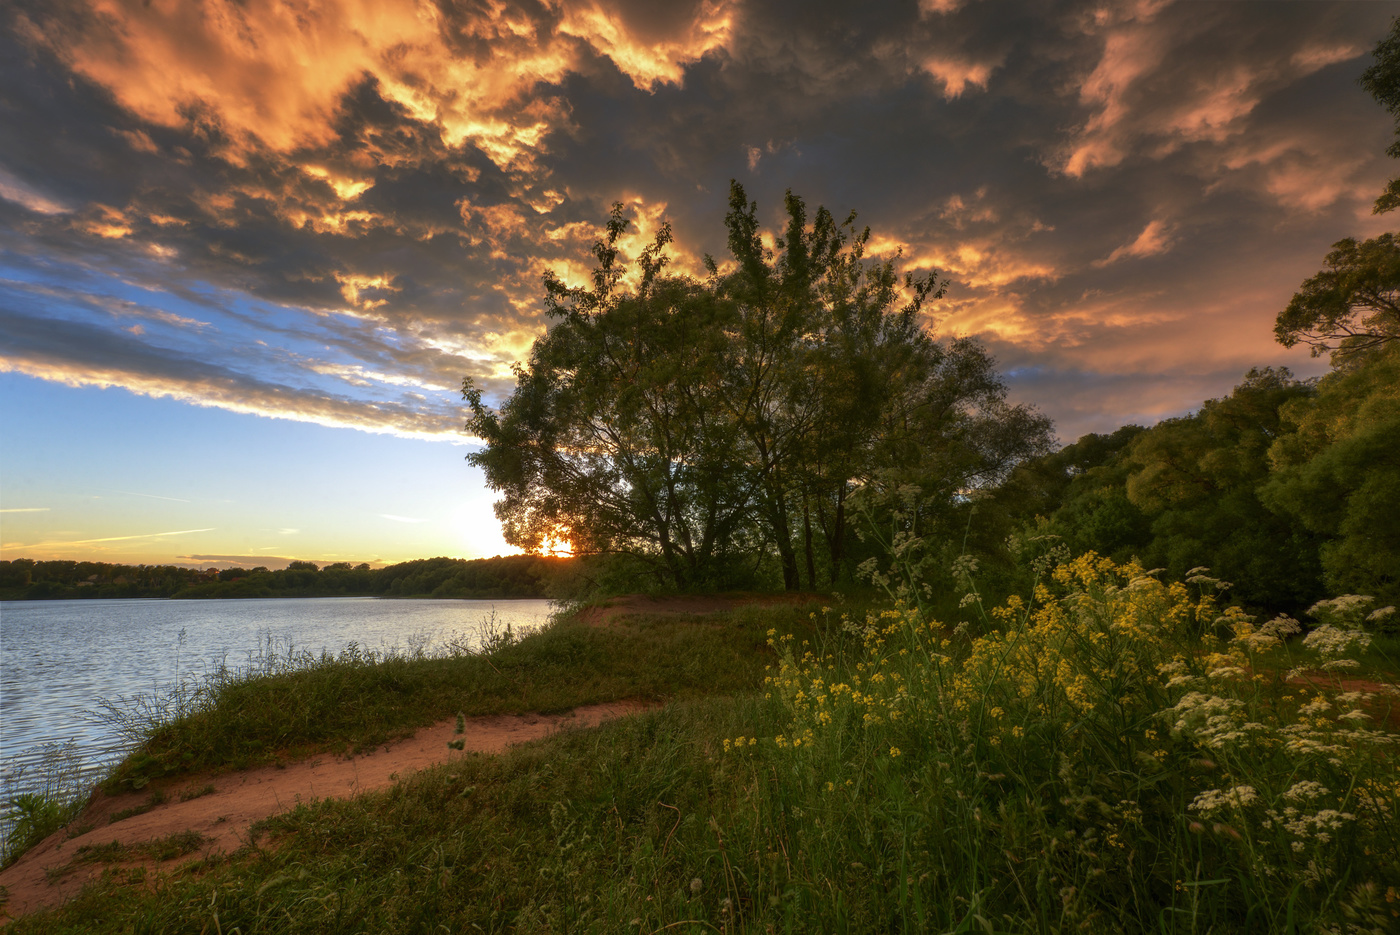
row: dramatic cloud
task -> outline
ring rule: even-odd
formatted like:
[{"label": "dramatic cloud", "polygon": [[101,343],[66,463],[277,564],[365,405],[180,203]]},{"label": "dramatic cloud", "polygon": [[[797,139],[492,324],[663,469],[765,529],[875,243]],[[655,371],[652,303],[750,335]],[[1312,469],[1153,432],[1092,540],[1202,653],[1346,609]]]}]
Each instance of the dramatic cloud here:
[{"label": "dramatic cloud", "polygon": [[0,60],[0,368],[72,386],[112,387],[228,410],[420,438],[461,439],[460,379],[468,375],[498,398],[543,328],[540,280],[546,269],[582,283],[598,228],[615,200],[637,225],[623,251],[634,258],[666,220],[677,232],[674,269],[698,274],[704,253],[722,257],[728,179],[739,178],[775,225],[785,188],[872,225],[874,252],[950,277],[948,297],[930,311],[941,333],[979,336],[997,352],[1016,393],[1058,418],[1063,435],[1170,415],[1226,391],[1251,364],[1309,361],[1272,344],[1270,321],[1336,238],[1378,230],[1368,206],[1386,179],[1387,116],[1354,83],[1390,17],[1375,4],[1278,5],[1265,17],[1238,3],[1165,3],[1002,5],[931,0],[913,6],[711,0],[658,4],[632,0],[340,0],[309,5],[288,0],[22,0],[8,9]]}]

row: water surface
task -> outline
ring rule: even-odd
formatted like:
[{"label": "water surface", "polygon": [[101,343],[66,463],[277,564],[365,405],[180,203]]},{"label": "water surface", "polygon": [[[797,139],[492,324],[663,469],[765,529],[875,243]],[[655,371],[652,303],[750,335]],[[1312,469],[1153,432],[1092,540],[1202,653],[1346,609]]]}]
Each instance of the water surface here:
[{"label": "water surface", "polygon": [[167,692],[176,679],[215,670],[221,666],[244,667],[271,640],[280,655],[289,649],[339,653],[353,642],[362,650],[432,651],[454,637],[475,640],[484,622],[494,614],[496,626],[510,625],[517,633],[545,623],[551,608],[546,600],[415,600],[371,598],[300,598],[231,600],[92,600],[0,602],[0,773],[6,797],[36,787],[57,743],[75,742],[81,768],[90,778],[127,749],[115,728],[93,717],[103,700]]}]

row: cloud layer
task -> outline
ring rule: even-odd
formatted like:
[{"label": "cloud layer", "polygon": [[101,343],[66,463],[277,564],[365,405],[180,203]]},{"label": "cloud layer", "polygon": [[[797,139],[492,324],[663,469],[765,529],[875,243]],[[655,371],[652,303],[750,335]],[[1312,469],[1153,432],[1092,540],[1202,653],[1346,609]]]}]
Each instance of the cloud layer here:
[{"label": "cloud layer", "polygon": [[696,269],[702,253],[723,254],[726,184],[738,177],[775,223],[784,188],[871,224],[876,247],[953,280],[930,323],[945,334],[977,334],[997,352],[1017,392],[1059,419],[1063,436],[1171,415],[1225,390],[1250,365],[1297,359],[1271,343],[1270,320],[1337,237],[1375,231],[1368,205],[1386,178],[1387,116],[1354,85],[1390,18],[1375,4],[1279,5],[1266,17],[1235,3],[865,5],[717,0],[658,5],[637,0],[429,2],[345,0],[308,5],[287,0],[50,0],[11,5],[0,60],[0,367],[72,385],[117,386],[205,406],[418,437],[460,438],[456,388],[466,374],[498,395],[543,327],[540,279],[547,268],[578,280],[609,204],[622,200],[640,229],[627,245],[635,253],[664,219],[675,226],[679,269]]}]

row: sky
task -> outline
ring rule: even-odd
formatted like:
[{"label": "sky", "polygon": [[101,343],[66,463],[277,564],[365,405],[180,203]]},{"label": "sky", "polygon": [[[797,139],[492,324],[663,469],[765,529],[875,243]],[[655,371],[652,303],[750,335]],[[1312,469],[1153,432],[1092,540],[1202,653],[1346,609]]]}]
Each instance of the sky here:
[{"label": "sky", "polygon": [[940,336],[976,336],[995,354],[1013,397],[1052,416],[1061,440],[1179,415],[1228,392],[1251,366],[1289,366],[1302,377],[1322,373],[1326,363],[1273,342],[1272,320],[1337,239],[1384,231],[1370,206],[1389,176],[1390,117],[1355,84],[1397,8],[1372,2],[1102,2],[651,0],[10,0],[0,18],[0,557],[279,567],[288,560],[390,562],[443,554],[471,558],[507,553],[480,474],[468,466],[460,383],[468,375],[497,402],[512,389],[511,367],[544,330],[542,275],[581,283],[610,205],[620,201],[634,225],[623,252],[633,257],[666,220],[674,227],[673,270],[696,273],[706,252],[724,258],[727,186],[738,179],[770,225],[780,223],[784,190],[870,225],[875,253],[950,280],[925,324]]}]

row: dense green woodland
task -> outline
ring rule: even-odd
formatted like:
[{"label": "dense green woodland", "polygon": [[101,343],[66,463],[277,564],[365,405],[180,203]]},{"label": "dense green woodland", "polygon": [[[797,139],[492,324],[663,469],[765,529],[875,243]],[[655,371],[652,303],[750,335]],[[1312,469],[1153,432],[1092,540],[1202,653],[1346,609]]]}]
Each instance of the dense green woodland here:
[{"label": "dense green woodland", "polygon": [[438,558],[416,560],[375,569],[366,564],[335,563],[319,567],[313,562],[296,561],[275,572],[263,567],[217,571],[166,565],[127,565],[96,562],[12,560],[0,562],[0,600],[96,598],[237,598],[367,596],[490,599],[547,597],[552,581],[565,574],[571,561],[565,558],[519,555],[470,560]]},{"label": "dense green woodland", "polygon": [[1400,599],[1400,344],[1393,342],[1352,367],[1335,370],[1319,381],[1298,381],[1286,369],[1251,370],[1228,397],[1207,401],[1195,414],[1162,422],[1149,429],[1129,425],[1109,435],[1089,435],[1053,454],[1026,462],[990,498],[982,516],[1021,547],[1034,536],[1056,536],[1074,554],[1092,550],[1123,561],[1133,556],[1178,578],[1200,565],[1234,584],[1231,597],[1251,606],[1294,611],[1330,594],[1365,593],[1387,604]]}]

